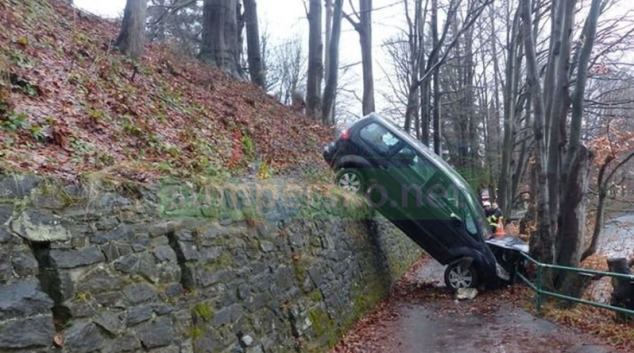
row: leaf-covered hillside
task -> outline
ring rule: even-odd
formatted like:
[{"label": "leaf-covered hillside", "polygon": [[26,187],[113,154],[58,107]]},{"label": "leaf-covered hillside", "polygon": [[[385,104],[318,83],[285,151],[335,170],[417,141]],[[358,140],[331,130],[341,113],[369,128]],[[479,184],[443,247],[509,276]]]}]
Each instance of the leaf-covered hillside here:
[{"label": "leaf-covered hillside", "polygon": [[85,172],[106,171],[112,174],[145,181],[157,175],[174,174],[184,175],[211,172],[223,169],[239,170],[255,159],[267,160],[271,166],[281,168],[294,163],[310,161],[321,162],[318,146],[329,138],[329,130],[291,111],[251,83],[237,81],[190,58],[180,56],[166,48],[147,44],[142,62],[137,66],[112,48],[120,24],[73,10],[60,0],[0,0],[0,153],[1,167],[11,170],[30,171],[72,179]]}]

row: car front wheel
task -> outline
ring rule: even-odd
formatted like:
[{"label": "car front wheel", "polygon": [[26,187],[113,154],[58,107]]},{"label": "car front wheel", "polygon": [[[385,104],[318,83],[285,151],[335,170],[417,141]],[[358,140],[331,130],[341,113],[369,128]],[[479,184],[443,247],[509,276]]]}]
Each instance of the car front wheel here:
[{"label": "car front wheel", "polygon": [[470,264],[468,265],[463,262],[459,262],[448,265],[445,271],[444,277],[445,281],[447,287],[454,291],[460,288],[476,288],[478,285],[478,275],[474,266]]},{"label": "car front wheel", "polygon": [[337,185],[347,191],[354,192],[361,192],[365,184],[365,179],[361,173],[357,170],[348,168],[344,168],[337,173],[336,179]]}]

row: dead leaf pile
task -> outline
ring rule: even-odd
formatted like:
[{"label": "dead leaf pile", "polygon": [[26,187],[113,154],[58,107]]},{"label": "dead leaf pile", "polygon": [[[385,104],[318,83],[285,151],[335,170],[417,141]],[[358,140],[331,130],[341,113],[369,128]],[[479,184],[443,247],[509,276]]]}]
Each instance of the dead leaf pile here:
[{"label": "dead leaf pile", "polygon": [[0,108],[0,148],[3,166],[11,170],[27,171],[73,179],[79,174],[108,169],[117,175],[120,170],[136,170],[129,177],[204,173],[210,170],[243,168],[254,159],[270,160],[270,167],[280,169],[292,164],[307,162],[323,163],[320,146],[331,138],[332,132],[328,128],[292,111],[251,83],[238,81],[193,59],[181,56],[165,46],[149,43],[139,64],[120,55],[113,45],[120,24],[77,11],[62,1],[32,0],[17,1],[0,0],[0,28]]}]

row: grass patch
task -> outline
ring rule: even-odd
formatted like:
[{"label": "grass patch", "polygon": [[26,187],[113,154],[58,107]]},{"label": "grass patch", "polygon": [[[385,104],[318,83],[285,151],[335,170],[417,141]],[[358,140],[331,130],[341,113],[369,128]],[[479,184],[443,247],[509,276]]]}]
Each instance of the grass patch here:
[{"label": "grass patch", "polygon": [[200,303],[194,306],[193,311],[197,316],[201,318],[206,322],[212,319],[214,314],[213,310],[210,304],[206,302],[204,303]]},{"label": "grass patch", "polygon": [[299,286],[302,287],[306,279],[308,274],[308,270],[312,263],[312,257],[300,254],[293,256],[293,263],[295,270],[295,276]]},{"label": "grass patch", "polygon": [[189,331],[189,337],[195,340],[203,337],[204,335],[204,328],[203,328],[199,326],[192,326]]},{"label": "grass patch", "polygon": [[323,296],[320,290],[319,289],[315,289],[310,295],[311,300],[315,302],[319,302],[323,301]]},{"label": "grass patch", "polygon": [[206,271],[213,272],[217,271],[221,269],[225,269],[229,267],[232,263],[233,259],[231,255],[228,251],[224,251],[214,260],[204,265],[204,268]]},{"label": "grass patch", "polygon": [[320,308],[313,308],[308,311],[308,316],[312,323],[314,332],[319,339],[328,333],[328,328],[333,325],[332,321],[326,311]]},{"label": "grass patch", "polygon": [[242,133],[242,138],[243,152],[247,163],[248,163],[254,160],[256,156],[256,152],[255,145],[252,139],[246,133]]}]

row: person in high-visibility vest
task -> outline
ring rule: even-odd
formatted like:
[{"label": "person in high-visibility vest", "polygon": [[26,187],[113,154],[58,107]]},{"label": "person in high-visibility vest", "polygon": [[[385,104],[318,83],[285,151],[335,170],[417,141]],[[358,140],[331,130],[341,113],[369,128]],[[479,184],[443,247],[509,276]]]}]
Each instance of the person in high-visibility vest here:
[{"label": "person in high-visibility vest", "polygon": [[492,221],[493,210],[491,206],[492,206],[490,202],[486,199],[483,203],[484,212],[490,227],[491,227],[493,233],[495,233],[496,227],[497,227],[497,223]]},{"label": "person in high-visibility vest", "polygon": [[489,210],[489,215],[488,213],[487,218],[491,227],[492,231],[495,233],[498,227],[501,223],[503,218],[502,214],[502,210],[499,208],[498,204],[494,202],[491,206],[492,206]]}]

